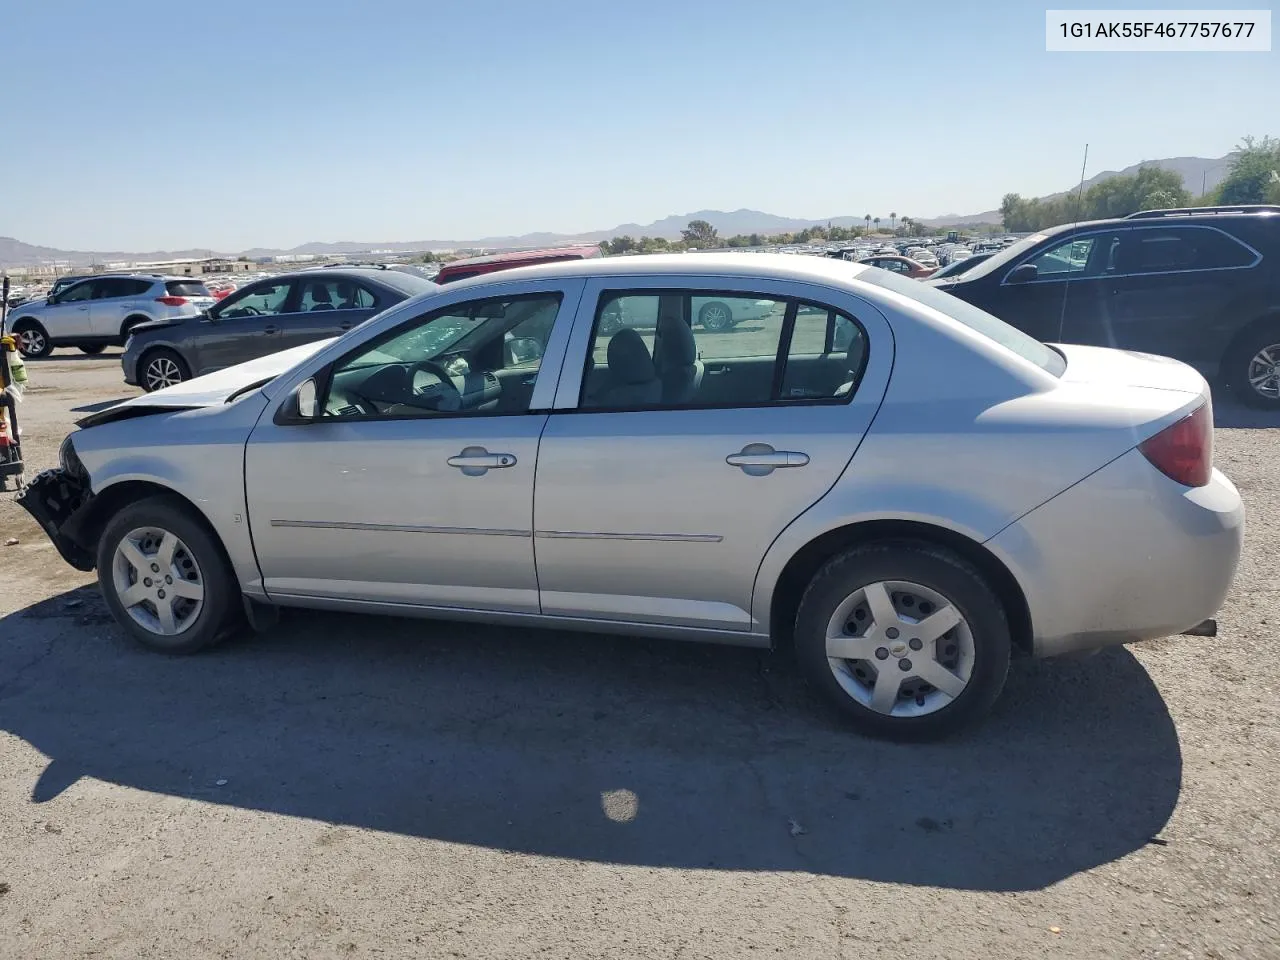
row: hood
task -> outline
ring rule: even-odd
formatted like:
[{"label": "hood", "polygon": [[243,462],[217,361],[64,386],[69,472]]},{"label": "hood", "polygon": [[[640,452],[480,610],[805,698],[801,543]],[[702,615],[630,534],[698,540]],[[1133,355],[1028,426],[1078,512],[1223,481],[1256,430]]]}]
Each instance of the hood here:
[{"label": "hood", "polygon": [[156,413],[213,406],[224,403],[237,392],[280,376],[333,342],[335,338],[328,338],[275,353],[189,380],[174,386],[132,398],[91,414],[76,423],[83,428],[118,420]]}]

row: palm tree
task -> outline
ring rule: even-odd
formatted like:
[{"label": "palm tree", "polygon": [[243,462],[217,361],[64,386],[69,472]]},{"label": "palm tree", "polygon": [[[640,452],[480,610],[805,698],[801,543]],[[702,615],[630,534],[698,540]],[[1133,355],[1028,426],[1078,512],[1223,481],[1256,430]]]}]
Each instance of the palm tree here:
[{"label": "palm tree", "polygon": [[873,221],[875,225],[877,233],[878,231],[879,225],[882,219],[876,216]]},{"label": "palm tree", "polygon": [[904,214],[901,218],[901,225],[909,236],[911,231],[911,226],[913,222],[912,218]]},{"label": "palm tree", "polygon": [[866,223],[867,232],[870,232],[871,223],[872,219],[872,215],[868,213],[863,216]]},{"label": "palm tree", "polygon": [[891,230],[896,231],[896,220],[897,216],[896,212],[891,212],[889,216],[891,220]]}]

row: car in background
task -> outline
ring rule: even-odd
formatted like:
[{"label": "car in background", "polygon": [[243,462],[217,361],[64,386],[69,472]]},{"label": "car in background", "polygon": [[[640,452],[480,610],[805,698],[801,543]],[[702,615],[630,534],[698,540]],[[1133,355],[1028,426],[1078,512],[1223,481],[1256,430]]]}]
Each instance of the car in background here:
[{"label": "car in background", "polygon": [[[696,297],[690,300],[690,316],[692,321],[708,332],[724,332],[732,329],[740,323],[763,320],[775,314],[777,304],[775,300],[724,296]],[[627,327],[638,329],[656,329],[659,319],[658,303],[653,297],[617,298],[605,306],[600,323],[602,330],[611,333]]]},{"label": "car in background", "polygon": [[932,276],[937,269],[936,264],[931,267],[907,256],[896,254],[878,254],[863,259],[858,262],[916,279],[922,279]]},{"label": "car in background", "polygon": [[1231,385],[1243,402],[1280,410],[1280,206],[1226,206],[1145,211],[1124,218],[1065,225],[1030,235],[956,277],[930,281],[941,289],[997,316],[1042,341],[1106,346],[1173,357]]},{"label": "car in background", "polygon": [[598,245],[576,245],[557,248],[514,251],[457,260],[444,264],[435,276],[435,282],[441,285],[502,270],[545,263],[597,258],[604,256]]},{"label": "car in background", "polygon": [[[811,684],[861,730],[904,739],[948,735],[984,714],[1000,694],[1014,651],[1047,656],[1177,634],[1212,617],[1230,588],[1242,546],[1244,511],[1238,491],[1212,464],[1212,409],[1207,382],[1189,366],[1148,356],[1081,346],[1048,347],[980,310],[906,277],[817,257],[753,254],[613,258],[539,266],[453,286],[404,302],[332,343],[308,344],[90,414],[60,447],[60,467],[40,475],[19,498],[70,564],[97,573],[106,604],[123,632],[145,647],[168,653],[193,652],[294,606],[792,648]],[[752,338],[711,336],[689,324],[691,301],[724,295],[774,300],[787,320]],[[662,318],[652,348],[635,329],[601,330],[609,303],[621,297],[651,299]],[[539,339],[544,354],[512,362],[507,337]]]},{"label": "car in background", "polygon": [[972,254],[968,256],[951,259],[949,263],[931,275],[929,279],[934,280],[957,276],[989,258],[992,253]]},{"label": "car in background", "polygon": [[133,327],[121,361],[125,380],[150,392],[229,366],[306,343],[340,335],[378,313],[409,298],[438,289],[436,285],[411,274],[377,269],[324,270],[320,269],[263,279],[246,285],[206,308],[202,313],[153,321]]},{"label": "car in background", "polygon": [[71,284],[43,300],[24,303],[10,313],[9,325],[24,355],[33,358],[47,357],[55,347],[74,346],[89,354],[99,354],[106,346],[124,344],[132,329],[144,323],[173,321],[197,316],[215,301],[201,281],[195,279],[149,274],[116,274],[90,277]]}]

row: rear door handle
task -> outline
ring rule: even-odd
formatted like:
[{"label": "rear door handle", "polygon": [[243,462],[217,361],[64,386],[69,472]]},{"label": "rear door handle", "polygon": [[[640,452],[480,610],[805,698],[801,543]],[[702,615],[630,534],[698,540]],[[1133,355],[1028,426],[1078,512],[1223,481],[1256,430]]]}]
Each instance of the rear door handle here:
[{"label": "rear door handle", "polygon": [[482,476],[490,469],[508,468],[517,464],[517,458],[511,453],[490,453],[482,446],[466,447],[460,454],[448,458],[447,465],[460,469],[465,476]]},{"label": "rear door handle", "polygon": [[779,451],[766,443],[752,443],[745,446],[740,452],[726,457],[726,464],[742,469],[744,473],[753,476],[764,476],[772,473],[774,469],[801,467],[807,465],[811,459],[806,453],[794,451]]}]

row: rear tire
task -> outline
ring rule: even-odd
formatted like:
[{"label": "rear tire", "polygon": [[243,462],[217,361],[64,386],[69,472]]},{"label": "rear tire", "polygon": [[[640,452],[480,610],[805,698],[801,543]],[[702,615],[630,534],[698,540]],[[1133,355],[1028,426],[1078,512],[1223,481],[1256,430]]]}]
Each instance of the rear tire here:
[{"label": "rear tire", "polygon": [[979,572],[957,555],[924,542],[896,541],[859,546],[830,560],[814,577],[799,604],[795,633],[796,656],[809,681],[859,729],[872,735],[903,740],[936,739],[956,732],[988,711],[1003,689],[1011,653],[1011,636],[1003,606]]},{"label": "rear tire", "polygon": [[53,350],[53,346],[45,329],[37,322],[33,320],[18,320],[13,327],[13,332],[20,351],[24,357],[34,359],[42,359],[48,357]]},{"label": "rear tire", "polygon": [[88,355],[96,355],[100,354],[105,350],[106,346],[105,344],[97,344],[83,345],[83,344],[78,347],[82,352]]},{"label": "rear tire", "polygon": [[1249,334],[1231,350],[1224,364],[1224,376],[1240,400],[1248,405],[1265,409],[1280,409],[1280,323],[1270,323]]},{"label": "rear tire", "polygon": [[147,393],[183,382],[191,377],[190,370],[183,358],[175,352],[166,348],[158,348],[147,352],[139,359],[137,379],[140,385]]},{"label": "rear tire", "polygon": [[97,567],[100,587],[113,616],[131,638],[148,649],[171,653],[190,653],[216,643],[235,631],[243,617],[240,591],[222,547],[203,519],[177,497],[155,496],[127,505],[108,521],[98,544]]}]

